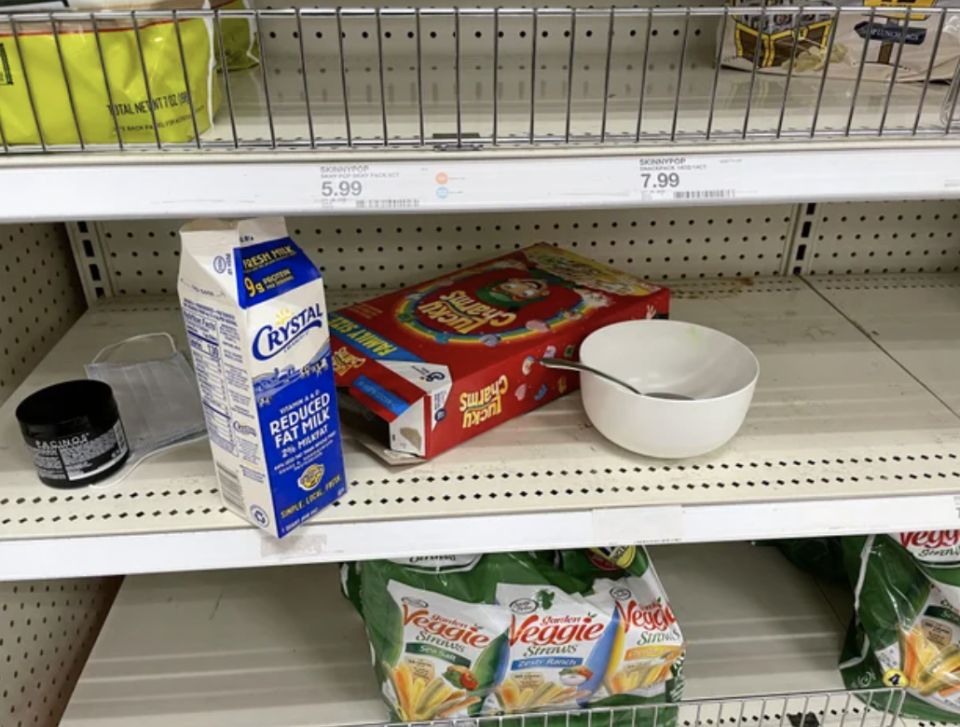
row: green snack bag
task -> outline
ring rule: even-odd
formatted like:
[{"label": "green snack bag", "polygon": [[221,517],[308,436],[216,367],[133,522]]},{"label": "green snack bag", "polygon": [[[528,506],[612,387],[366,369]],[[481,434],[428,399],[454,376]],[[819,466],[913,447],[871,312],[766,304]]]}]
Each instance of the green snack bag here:
[{"label": "green snack bag", "polygon": [[[594,594],[587,597],[600,608],[612,610],[615,614],[617,636],[602,683],[590,698],[590,707],[612,707],[646,705],[680,701],[684,680],[683,666],[685,647],[683,636],[660,581],[645,549],[639,546],[561,551],[562,570],[591,584]],[[676,718],[676,708],[659,709],[657,724],[673,724]],[[638,712],[638,718],[650,725],[653,720],[653,710]]]},{"label": "green snack bag", "polygon": [[[393,720],[406,721],[502,716],[504,727],[520,727],[521,721],[510,716],[541,712],[573,712],[544,718],[543,727],[585,727],[591,723],[587,709],[598,707],[628,707],[676,701],[682,688],[683,639],[645,550],[633,548],[539,554],[520,553],[473,556],[444,556],[365,562],[359,572],[361,609],[375,657],[375,670]],[[653,726],[654,709],[635,714],[626,708],[608,719],[613,727]],[[675,707],[661,707],[655,715],[659,726],[675,722]],[[355,593],[354,570],[346,568],[344,593]]]},{"label": "green snack bag", "polygon": [[[902,710],[902,716],[931,721],[960,722],[960,531],[927,532],[848,537],[843,539],[843,550],[850,581],[855,584],[855,614],[841,654],[840,672],[849,689],[898,688],[906,690]],[[887,694],[873,696],[875,708],[886,709]],[[899,700],[894,692],[890,700]]]},{"label": "green snack bag", "polygon": [[[392,718],[401,721],[420,721],[504,713],[502,685],[510,668],[510,647],[512,620],[509,606],[498,603],[498,591],[506,582],[551,606],[558,596],[585,590],[585,584],[554,569],[547,561],[523,553],[474,556],[441,556],[365,562],[362,568],[360,598],[363,614],[375,658],[375,670]],[[545,699],[546,691],[536,695],[531,683],[531,693],[523,695],[533,708],[534,698]]]},{"label": "green snack bag", "polygon": [[848,580],[843,557],[843,550],[840,537],[821,537],[819,538],[805,538],[768,541],[773,545],[797,568],[827,583],[847,584]]},{"label": "green snack bag", "polygon": [[342,595],[349,600],[362,616],[362,606],[360,594],[361,580],[361,569],[362,565],[360,561],[354,562],[345,562],[340,564],[340,585]]}]

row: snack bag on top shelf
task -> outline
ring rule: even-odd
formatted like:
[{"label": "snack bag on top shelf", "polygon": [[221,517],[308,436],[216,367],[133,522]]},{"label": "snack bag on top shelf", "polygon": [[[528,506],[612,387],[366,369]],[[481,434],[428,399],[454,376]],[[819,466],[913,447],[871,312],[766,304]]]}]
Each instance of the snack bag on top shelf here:
[{"label": "snack bag on top shelf", "polygon": [[[248,17],[222,16],[220,20],[221,25],[219,34],[215,33],[216,61],[217,68],[221,67],[221,56],[219,48],[219,36],[223,37],[223,55],[226,60],[226,70],[242,70],[260,64],[260,50],[258,34],[256,30],[256,22],[253,16]],[[246,0],[212,0],[211,9],[229,11],[251,9],[251,3]]]},{"label": "snack bag on top shelf", "polygon": [[214,73],[212,18],[192,17],[173,22],[172,10],[194,10],[206,7],[205,0],[175,0],[172,4],[150,0],[126,0],[122,6],[112,0],[72,0],[69,8],[56,9],[49,3],[25,3],[3,8],[6,12],[75,11],[93,12],[114,10],[165,11],[166,18],[139,18],[135,26],[133,18],[98,18],[96,28],[90,18],[57,21],[57,37],[49,20],[18,22],[19,43],[15,41],[10,23],[0,22],[0,124],[7,145],[41,144],[60,145],[89,144],[118,144],[118,132],[124,143],[156,143],[157,135],[162,143],[189,142],[195,137],[193,115],[199,134],[211,127],[220,99],[220,88]]},{"label": "snack bag on top shelf", "polygon": [[933,721],[960,722],[960,531],[927,532],[849,537],[843,539],[844,554],[851,582],[855,584],[855,613],[841,656],[840,671],[849,689],[895,687],[907,690],[902,709],[902,716]]},{"label": "snack bag on top shelf", "polygon": [[[776,11],[779,6],[790,7],[801,3],[783,3],[755,0],[731,0],[731,7],[767,7],[763,14],[731,14],[722,39],[722,65],[749,71],[785,74],[792,68],[793,75],[822,76],[826,67],[829,77],[889,82],[897,66],[896,82],[925,81],[929,68],[931,80],[949,80],[953,76],[960,53],[960,27],[948,19],[937,43],[941,14],[924,12],[924,8],[957,6],[956,0],[922,0],[907,3],[894,0],[872,0],[859,12],[838,14],[827,4],[821,13],[815,5],[805,6],[803,15]],[[859,0],[840,0],[839,6],[860,5]],[[861,73],[861,57],[864,61]]]}]

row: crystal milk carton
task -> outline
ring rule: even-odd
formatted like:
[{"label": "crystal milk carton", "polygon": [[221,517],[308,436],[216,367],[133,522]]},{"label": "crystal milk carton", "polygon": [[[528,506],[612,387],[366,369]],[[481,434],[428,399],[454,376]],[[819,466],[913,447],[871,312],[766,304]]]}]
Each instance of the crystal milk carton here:
[{"label": "crystal milk carton", "polygon": [[186,329],[201,394],[218,481],[225,506],[277,537],[282,537],[345,493],[347,486],[343,466],[324,288],[320,272],[288,235],[282,217],[232,222],[209,220],[191,222],[181,229],[182,250],[178,288]]}]

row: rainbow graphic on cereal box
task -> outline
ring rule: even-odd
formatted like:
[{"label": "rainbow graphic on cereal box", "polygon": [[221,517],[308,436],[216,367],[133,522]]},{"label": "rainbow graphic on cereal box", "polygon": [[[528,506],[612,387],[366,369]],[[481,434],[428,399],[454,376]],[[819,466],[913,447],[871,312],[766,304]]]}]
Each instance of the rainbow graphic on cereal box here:
[{"label": "rainbow graphic on cereal box", "polygon": [[335,374],[345,423],[372,435],[374,441],[385,448],[380,454],[397,453],[423,458],[433,456],[522,413],[549,402],[578,386],[577,376],[544,368],[538,360],[545,357],[575,358],[580,343],[593,330],[615,322],[640,318],[667,317],[669,296],[668,290],[547,244],[541,244],[343,309],[330,316]]}]

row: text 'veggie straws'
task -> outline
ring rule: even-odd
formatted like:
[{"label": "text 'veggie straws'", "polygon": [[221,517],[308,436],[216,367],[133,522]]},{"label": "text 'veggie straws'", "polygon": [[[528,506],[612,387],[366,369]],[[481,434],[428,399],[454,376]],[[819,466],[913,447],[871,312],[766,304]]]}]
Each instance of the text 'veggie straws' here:
[{"label": "text 'veggie straws'", "polygon": [[560,552],[553,561],[542,554],[494,554],[478,556],[435,556],[345,565],[345,589],[364,615],[383,695],[394,720],[415,721],[634,705],[679,700],[682,688],[683,637],[645,550],[634,547]]}]

